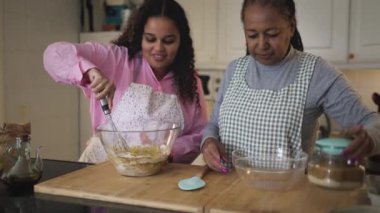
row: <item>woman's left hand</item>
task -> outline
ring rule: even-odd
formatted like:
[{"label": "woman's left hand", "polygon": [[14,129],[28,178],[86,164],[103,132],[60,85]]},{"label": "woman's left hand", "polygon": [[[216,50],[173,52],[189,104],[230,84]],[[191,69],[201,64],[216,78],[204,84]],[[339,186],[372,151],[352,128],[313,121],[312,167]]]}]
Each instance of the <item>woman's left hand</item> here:
[{"label": "woman's left hand", "polygon": [[369,155],[373,149],[374,147],[374,143],[372,139],[368,134],[367,131],[360,126],[355,126],[349,130],[347,134],[349,135],[352,140],[352,141],[348,147],[343,151],[343,155],[353,158],[360,159]]}]

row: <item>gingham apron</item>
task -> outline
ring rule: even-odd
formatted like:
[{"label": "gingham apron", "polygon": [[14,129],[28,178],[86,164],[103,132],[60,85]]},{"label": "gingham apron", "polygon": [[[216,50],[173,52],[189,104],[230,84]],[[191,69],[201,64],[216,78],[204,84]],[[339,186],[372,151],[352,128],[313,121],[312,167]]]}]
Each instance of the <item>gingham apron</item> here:
[{"label": "gingham apron", "polygon": [[[287,156],[292,156],[296,153],[302,150],[301,145],[301,132],[303,117],[303,113],[310,80],[313,73],[316,57],[306,53],[302,53],[298,73],[295,81],[287,86],[277,91],[262,89],[261,90],[249,88],[245,79],[250,56],[246,56],[238,59],[235,72],[221,105],[219,121],[220,133],[220,141],[225,147],[228,158],[231,159],[232,150],[243,149],[247,151],[253,156],[272,154],[283,154]],[[226,163],[226,166],[232,167],[232,163]]]}]

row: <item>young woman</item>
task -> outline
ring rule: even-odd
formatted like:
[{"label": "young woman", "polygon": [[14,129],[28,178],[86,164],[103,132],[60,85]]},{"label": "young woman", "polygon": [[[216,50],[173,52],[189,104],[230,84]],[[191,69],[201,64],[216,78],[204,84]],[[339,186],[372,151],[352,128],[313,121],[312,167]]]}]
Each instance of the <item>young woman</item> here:
[{"label": "young woman", "polygon": [[[112,110],[112,116],[119,130],[124,129],[127,122],[142,119],[150,119],[171,121],[181,124],[182,130],[174,144],[171,155],[173,162],[188,163],[192,162],[200,152],[201,132],[207,121],[204,97],[200,81],[194,69],[194,52],[190,35],[189,25],[183,9],[175,0],[147,0],[131,15],[126,29],[123,33],[113,44],[87,43],[82,44],[62,42],[53,43],[46,48],[44,55],[44,66],[53,79],[58,82],[80,86],[90,101],[90,110],[94,132],[98,126],[107,122],[98,100],[107,97],[110,107],[115,106]],[[101,162],[107,159],[105,152],[97,137],[93,137],[79,160],[90,162]]]}]

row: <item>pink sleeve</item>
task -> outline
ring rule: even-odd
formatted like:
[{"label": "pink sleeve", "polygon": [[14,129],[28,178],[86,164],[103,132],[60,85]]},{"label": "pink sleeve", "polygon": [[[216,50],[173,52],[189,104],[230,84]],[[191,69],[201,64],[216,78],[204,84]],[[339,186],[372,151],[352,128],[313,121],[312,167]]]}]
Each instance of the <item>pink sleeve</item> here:
[{"label": "pink sleeve", "polygon": [[197,85],[199,97],[200,105],[200,109],[195,102],[189,104],[183,105],[183,110],[185,123],[185,127],[183,131],[183,134],[178,137],[175,142],[172,150],[173,162],[178,163],[191,163],[200,153],[200,144],[202,137],[203,130],[207,123],[206,103],[205,102],[204,95],[200,79],[197,76]]},{"label": "pink sleeve", "polygon": [[134,60],[129,61],[127,48],[111,44],[104,44],[92,42],[82,43],[55,42],[57,43],[50,44],[44,52],[43,59],[45,69],[48,73],[56,82],[73,85],[80,86],[85,94],[90,100],[90,112],[93,131],[100,124],[105,122],[105,118],[99,104],[94,95],[93,95],[89,86],[89,81],[84,74],[88,70],[91,68],[97,68],[108,78],[113,81],[117,89],[115,92],[114,103],[116,103],[120,98],[122,93],[131,81],[133,73],[128,71],[135,64]]},{"label": "pink sleeve", "polygon": [[[74,85],[82,86],[85,92],[86,93],[85,89],[89,82],[85,77],[84,73],[91,68],[97,67],[108,77],[112,79],[117,71],[119,66],[122,66],[128,56],[128,52],[126,48],[122,48],[118,46],[110,44],[103,44],[90,42],[78,44],[79,43],[57,42],[49,45],[46,49],[43,56],[43,60],[45,69],[52,78],[57,82]],[[90,94],[86,94],[89,98]]]}]

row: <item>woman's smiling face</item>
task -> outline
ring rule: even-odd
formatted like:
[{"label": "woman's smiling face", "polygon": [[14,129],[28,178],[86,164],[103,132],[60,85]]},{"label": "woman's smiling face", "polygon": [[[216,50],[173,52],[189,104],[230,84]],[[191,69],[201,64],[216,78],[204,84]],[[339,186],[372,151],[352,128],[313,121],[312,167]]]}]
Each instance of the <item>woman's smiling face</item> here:
[{"label": "woman's smiling face", "polygon": [[247,47],[250,54],[253,57],[262,64],[269,65],[273,65],[278,63],[287,55],[290,45],[290,41],[294,33],[295,29],[289,21],[284,18],[275,8],[266,6],[261,6],[257,4],[252,4],[245,9],[243,23]]},{"label": "woman's smiling face", "polygon": [[147,20],[144,30],[142,41],[142,52],[143,56],[148,62],[155,74],[158,79],[162,79],[168,71],[169,66],[173,63],[180,45],[180,35],[178,29],[175,24],[175,22],[165,17],[152,17]]}]

